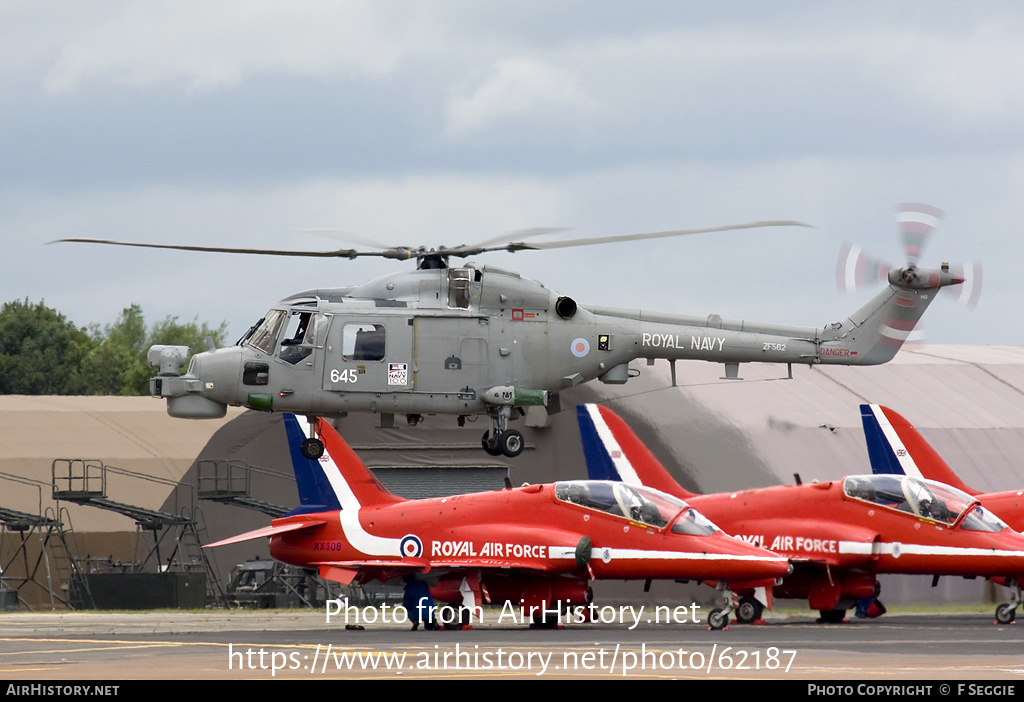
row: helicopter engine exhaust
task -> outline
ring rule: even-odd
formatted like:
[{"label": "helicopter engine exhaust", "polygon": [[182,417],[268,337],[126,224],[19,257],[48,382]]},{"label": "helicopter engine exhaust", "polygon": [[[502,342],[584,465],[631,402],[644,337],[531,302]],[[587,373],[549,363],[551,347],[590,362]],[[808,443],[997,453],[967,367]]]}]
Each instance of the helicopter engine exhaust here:
[{"label": "helicopter engine exhaust", "polygon": [[568,320],[575,316],[579,305],[570,297],[566,296],[559,296],[555,303],[555,312],[562,318]]}]

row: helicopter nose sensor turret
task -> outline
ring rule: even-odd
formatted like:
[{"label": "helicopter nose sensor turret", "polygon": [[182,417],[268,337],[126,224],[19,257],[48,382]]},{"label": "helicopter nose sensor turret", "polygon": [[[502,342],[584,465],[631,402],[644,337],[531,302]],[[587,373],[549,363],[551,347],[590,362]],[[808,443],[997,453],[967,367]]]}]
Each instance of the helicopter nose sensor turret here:
[{"label": "helicopter nose sensor turret", "polygon": [[180,375],[178,371],[188,357],[189,346],[154,345],[148,352],[147,359],[151,367],[158,368],[158,375],[150,381],[151,395],[166,398],[168,403],[168,413],[173,417],[191,419],[212,419],[221,418],[226,415],[226,404],[212,400],[201,395],[204,388],[204,382],[199,376],[200,354],[194,357],[186,375]]},{"label": "helicopter nose sensor turret", "polygon": [[155,345],[148,350],[147,359],[151,367],[159,368],[158,377],[179,377],[179,370],[184,364],[187,359],[189,347],[185,346]]}]

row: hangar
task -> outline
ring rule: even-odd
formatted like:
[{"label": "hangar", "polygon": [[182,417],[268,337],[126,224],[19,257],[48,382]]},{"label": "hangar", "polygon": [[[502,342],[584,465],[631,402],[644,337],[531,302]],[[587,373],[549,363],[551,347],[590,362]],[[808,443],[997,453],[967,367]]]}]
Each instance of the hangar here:
[{"label": "hangar", "polygon": [[[792,482],[796,473],[805,482],[870,471],[858,406],[865,402],[888,405],[908,418],[967,483],[983,491],[1024,487],[1024,347],[915,345],[906,347],[887,365],[863,368],[835,366],[794,367],[791,379],[778,365],[741,365],[741,380],[726,380],[720,364],[681,362],[674,387],[668,363],[634,364],[642,373],[624,385],[585,384],[562,393],[562,413],[531,412],[521,422],[528,447],[519,458],[490,457],[479,449],[484,422],[459,428],[449,416],[428,417],[419,426],[379,429],[375,416],[354,414],[337,421],[339,431],[391,490],[411,497],[500,487],[505,474],[516,484],[585,476],[573,405],[583,402],[604,402],[624,418],[684,487],[696,492],[717,492]],[[43,526],[26,536],[24,515],[49,516],[68,534],[66,551],[83,568],[127,571],[145,558],[147,570],[199,569],[198,552],[180,527],[168,527],[169,536],[157,545],[142,513],[68,499],[86,480],[75,471],[101,475],[105,501],[164,514],[186,514],[196,525],[194,537],[206,543],[267,524],[268,512],[241,505],[246,501],[287,509],[297,502],[280,416],[232,408],[223,420],[192,421],[169,418],[162,402],[146,397],[4,397],[0,397],[0,515],[4,515],[0,553],[5,588],[16,589],[24,607],[64,606],[51,593],[67,593],[56,543]],[[983,602],[994,597],[987,583],[944,578],[933,590],[929,578],[883,577],[883,602],[921,601]],[[267,555],[265,545],[255,542],[218,549],[209,567],[225,582],[232,565]],[[656,583],[648,596],[660,602],[711,596],[673,583]],[[641,583],[624,583],[597,590],[600,599],[644,597]],[[244,493],[245,500],[208,500],[228,492]],[[49,545],[44,559],[38,544],[46,538]]]}]

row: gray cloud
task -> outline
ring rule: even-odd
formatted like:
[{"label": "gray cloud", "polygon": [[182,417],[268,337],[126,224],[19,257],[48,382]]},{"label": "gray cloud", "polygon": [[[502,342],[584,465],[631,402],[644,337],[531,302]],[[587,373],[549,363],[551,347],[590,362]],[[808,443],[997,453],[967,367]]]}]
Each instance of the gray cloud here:
[{"label": "gray cloud", "polygon": [[949,213],[925,261],[981,259],[986,267],[983,301],[973,315],[938,302],[926,318],[929,340],[959,343],[1024,343],[1023,333],[1009,324],[1021,295],[1014,267],[1022,178],[1021,114],[1024,109],[1024,50],[1018,46],[1024,11],[1011,2],[976,5],[920,3],[775,3],[754,8],[726,3],[487,3],[459,2],[233,3],[8,3],[0,9],[0,227],[9,269],[0,283],[2,299],[44,298],[82,324],[112,321],[122,306],[138,301],[151,316],[228,320],[238,335],[277,298],[304,287],[352,283],[396,268],[387,263],[302,263],[42,245],[64,235],[247,246],[332,247],[296,227],[339,226],[373,238],[412,244],[462,243],[530,226],[572,226],[580,237],[775,218],[801,218],[817,230],[775,231],[488,259],[481,262],[521,271],[586,302],[809,324],[836,320],[860,304],[834,290],[835,255],[846,238],[898,263],[893,207],[904,199],[931,202]]}]

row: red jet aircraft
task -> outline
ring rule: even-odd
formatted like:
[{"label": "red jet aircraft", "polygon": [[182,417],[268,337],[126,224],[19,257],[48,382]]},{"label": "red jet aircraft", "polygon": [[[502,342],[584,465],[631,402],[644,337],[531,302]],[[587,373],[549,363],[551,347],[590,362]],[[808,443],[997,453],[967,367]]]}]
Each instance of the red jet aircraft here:
[{"label": "red jet aircraft", "polygon": [[[952,486],[974,497],[987,509],[1001,516],[1013,530],[1024,531],[1024,490],[1014,490],[995,493],[982,493],[965,485],[950,467],[905,418],[893,410],[882,405],[861,405],[862,420],[873,473],[880,475],[904,475],[938,481]],[[997,623],[1007,624],[1014,621],[1016,608],[1024,601],[1019,578],[993,578],[996,582],[1010,588],[1012,600],[997,607],[995,615]]]},{"label": "red jet aircraft", "polygon": [[771,584],[791,571],[786,558],[728,536],[683,501],[648,488],[627,486],[620,482],[569,481],[433,499],[407,500],[387,492],[327,421],[319,421],[319,436],[327,450],[318,461],[302,456],[300,442],[313,435],[307,419],[286,413],[284,417],[302,506],[266,527],[207,546],[211,547],[270,536],[270,553],[281,562],[319,570],[320,576],[343,584],[395,579],[414,574],[430,582],[432,595],[443,602],[460,603],[478,616],[481,603],[512,603],[515,610],[547,624],[569,613],[573,622],[586,621],[586,608],[592,600],[591,579],[725,580],[739,587]]},{"label": "red jet aircraft", "polygon": [[[734,608],[741,623],[759,620],[763,606],[771,604],[771,596],[809,600],[810,608],[820,610],[822,621],[843,621],[847,609],[860,599],[874,599],[867,616],[877,616],[885,611],[876,598],[880,588],[876,578],[879,573],[991,576],[1024,575],[1024,535],[1013,531],[967,494],[943,484],[906,476],[867,475],[805,485],[783,486],[698,496],[682,489],[619,417],[605,407],[582,405],[577,410],[590,478],[619,479],[631,485],[652,487],[686,500],[731,534],[789,557],[796,570],[771,592],[749,592]],[[733,609],[732,603],[727,604],[724,617]]]}]

